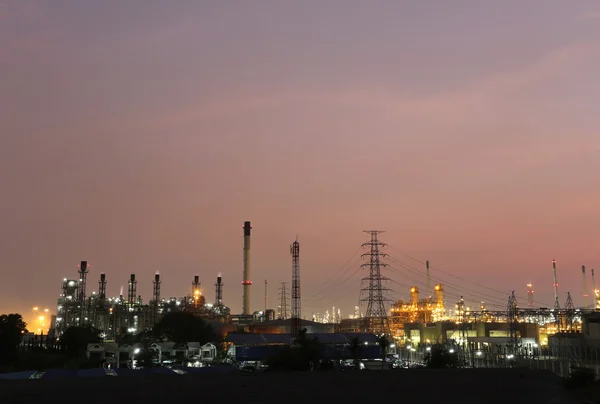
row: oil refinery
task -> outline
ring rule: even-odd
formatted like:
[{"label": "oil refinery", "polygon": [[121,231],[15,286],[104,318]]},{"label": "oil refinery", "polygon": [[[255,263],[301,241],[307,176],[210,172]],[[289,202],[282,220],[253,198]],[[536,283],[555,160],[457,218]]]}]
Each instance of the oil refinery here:
[{"label": "oil refinery", "polygon": [[[484,300],[475,307],[469,307],[456,284],[437,282],[432,286],[431,267],[429,261],[424,262],[422,270],[405,266],[403,279],[418,280],[424,287],[422,291],[416,283],[406,288],[410,299],[390,301],[387,297],[385,284],[391,280],[381,274],[384,268],[402,277],[397,261],[383,252],[387,245],[379,240],[380,231],[367,231],[371,240],[362,245],[368,251],[360,257],[368,261],[360,266],[370,274],[361,280],[364,312],[357,305],[352,314],[343,319],[340,309],[334,307],[323,316],[313,313],[311,321],[301,318],[300,267],[300,245],[297,239],[290,244],[291,266],[291,312],[288,316],[288,292],[285,281],[281,283],[280,293],[276,308],[268,308],[268,281],[264,281],[264,308],[252,312],[250,264],[251,222],[244,222],[243,231],[242,314],[233,314],[224,299],[224,285],[221,274],[217,274],[214,284],[214,299],[208,299],[198,275],[193,275],[186,295],[166,298],[161,295],[161,274],[156,273],[152,279],[153,291],[152,297],[145,301],[137,292],[137,279],[134,273],[129,275],[126,292],[122,286],[119,296],[107,296],[108,279],[104,273],[98,273],[96,290],[89,291],[90,267],[87,261],[80,261],[76,277],[64,278],[55,314],[49,332],[58,337],[70,326],[90,325],[101,331],[105,340],[112,341],[127,333],[138,333],[150,329],[167,313],[179,311],[189,312],[235,332],[241,330],[252,333],[297,335],[300,329],[305,328],[310,332],[329,333],[357,333],[386,334],[394,338],[394,345],[403,348],[437,343],[452,344],[473,350],[520,351],[533,352],[534,348],[550,346],[558,337],[581,335],[588,317],[593,315],[600,306],[600,293],[596,288],[593,268],[591,272],[593,307],[575,308],[569,292],[563,305],[559,300],[556,261],[552,261],[555,301],[554,307],[535,307],[533,284],[527,284],[527,303],[525,308],[520,308],[514,291],[508,295],[500,310],[497,296],[491,310]],[[586,269],[582,265],[583,287],[587,290]]]}]

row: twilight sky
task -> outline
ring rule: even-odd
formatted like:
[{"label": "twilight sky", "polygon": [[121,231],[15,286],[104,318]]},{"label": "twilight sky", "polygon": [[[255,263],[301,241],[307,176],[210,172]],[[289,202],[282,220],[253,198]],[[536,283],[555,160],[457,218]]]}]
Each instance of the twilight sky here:
[{"label": "twilight sky", "polygon": [[[406,1],[303,0],[299,1],[164,1],[0,0],[0,224],[0,311],[29,313],[34,304],[54,309],[62,278],[75,276],[79,260],[90,261],[89,289],[96,290],[100,271],[107,273],[109,294],[116,296],[130,273],[138,274],[138,292],[150,298],[152,274],[162,272],[164,297],[188,294],[194,274],[199,274],[211,302],[216,274],[223,272],[225,301],[236,312],[241,312],[242,223],[252,220],[252,310],[264,309],[264,279],[269,279],[271,307],[276,305],[276,283],[291,280],[289,245],[298,234],[301,245],[303,317],[335,305],[347,315],[356,303],[359,293],[357,248],[368,239],[364,229],[386,230],[382,237],[389,245],[393,298],[407,297],[408,285],[423,285],[422,265],[401,254],[432,262],[434,281],[453,282],[448,301],[462,294],[472,304],[482,300],[503,309],[511,289],[524,298],[526,282],[534,282],[538,304],[552,305],[552,258],[558,259],[561,304],[570,289],[576,304],[583,304],[580,265],[600,269],[600,80],[600,4],[596,0]],[[440,273],[436,267],[472,283]]]}]

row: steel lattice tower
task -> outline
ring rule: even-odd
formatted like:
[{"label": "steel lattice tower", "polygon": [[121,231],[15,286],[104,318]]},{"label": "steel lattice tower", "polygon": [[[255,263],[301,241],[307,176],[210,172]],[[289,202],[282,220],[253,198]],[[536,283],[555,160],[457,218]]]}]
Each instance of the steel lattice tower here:
[{"label": "steel lattice tower", "polygon": [[516,299],[515,292],[513,291],[509,298],[507,307],[509,328],[509,346],[513,354],[516,354],[521,345],[520,341],[520,337],[518,329],[518,307]]},{"label": "steel lattice tower", "polygon": [[291,323],[292,333],[294,337],[298,336],[300,330],[301,308],[300,277],[299,256],[299,243],[296,239],[290,247],[290,252],[292,256],[292,302]]},{"label": "steel lattice tower", "polygon": [[365,315],[365,328],[367,332],[379,334],[390,334],[389,322],[384,302],[388,300],[384,296],[384,292],[389,290],[383,287],[383,283],[389,279],[381,276],[381,268],[388,266],[380,260],[388,255],[379,250],[387,245],[379,241],[377,236],[383,231],[371,230],[367,230],[363,232],[369,233],[371,238],[369,242],[362,244],[363,248],[369,247],[370,251],[368,253],[362,254],[362,258],[368,258],[369,262],[362,264],[361,269],[369,268],[369,276],[361,280],[369,285],[361,289],[361,294],[368,291],[368,297],[361,299],[361,301],[367,301],[367,309]]},{"label": "steel lattice tower", "polygon": [[287,303],[288,297],[287,295],[286,282],[281,282],[281,286],[279,295],[280,299],[280,304],[278,308],[278,315],[279,319],[284,320],[288,318]]},{"label": "steel lattice tower", "polygon": [[575,314],[575,310],[574,306],[570,292],[567,292],[567,298],[565,303],[566,315],[566,327],[568,331],[572,331],[573,329],[573,319]]}]

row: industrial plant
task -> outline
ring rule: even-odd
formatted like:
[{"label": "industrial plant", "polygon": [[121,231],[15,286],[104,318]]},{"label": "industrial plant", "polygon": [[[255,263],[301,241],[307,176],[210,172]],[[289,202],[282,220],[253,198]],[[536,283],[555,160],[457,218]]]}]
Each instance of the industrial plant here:
[{"label": "industrial plant", "polygon": [[[483,300],[474,308],[465,303],[460,287],[452,282],[440,282],[429,262],[425,261],[420,269],[402,264],[385,252],[388,245],[380,241],[381,231],[373,230],[366,231],[370,239],[364,245],[363,264],[359,267],[368,275],[362,278],[361,303],[364,313],[358,305],[352,314],[343,319],[340,310],[334,307],[323,316],[312,314],[312,322],[301,316],[300,244],[297,238],[290,246],[291,268],[291,292],[287,287],[287,282],[281,282],[276,308],[269,308],[268,281],[264,280],[264,309],[252,311],[251,294],[251,222],[243,223],[243,244],[242,313],[233,315],[224,298],[224,285],[220,272],[214,282],[214,299],[209,300],[202,290],[199,275],[194,275],[186,296],[164,298],[161,294],[161,275],[156,273],[152,281],[154,293],[146,302],[137,292],[137,274],[130,274],[126,290],[113,297],[107,295],[107,278],[104,273],[99,273],[97,290],[89,289],[90,264],[81,260],[76,277],[63,279],[60,296],[50,332],[58,338],[68,327],[90,325],[100,330],[105,341],[116,341],[121,334],[134,334],[151,329],[167,313],[182,311],[191,313],[221,327],[238,345],[238,356],[250,355],[243,349],[253,346],[291,344],[302,330],[317,335],[337,334],[341,341],[349,341],[353,335],[362,335],[364,340],[387,334],[393,341],[391,354],[427,348],[433,344],[449,345],[473,361],[479,357],[508,358],[563,351],[575,352],[600,346],[600,329],[596,312],[600,307],[600,295],[595,283],[594,270],[591,270],[592,302],[588,302],[589,295],[584,292],[585,307],[575,308],[570,292],[562,305],[559,299],[556,261],[552,261],[555,303],[553,307],[535,307],[533,284],[527,284],[526,307],[520,307],[516,292],[509,293],[503,307],[498,309],[498,298],[490,295],[494,302],[492,309]],[[410,298],[406,300],[390,300],[386,285],[395,281],[383,275],[384,269],[397,274],[403,281],[414,280],[413,285],[394,282],[406,288]],[[587,290],[586,267],[582,266],[583,289]],[[249,344],[248,333],[262,337]],[[291,295],[291,309],[288,313],[288,295]]]}]

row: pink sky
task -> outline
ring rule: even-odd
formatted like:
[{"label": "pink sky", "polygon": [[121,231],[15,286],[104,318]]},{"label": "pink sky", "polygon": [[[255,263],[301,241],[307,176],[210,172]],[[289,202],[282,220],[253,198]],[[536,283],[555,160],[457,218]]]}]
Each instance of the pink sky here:
[{"label": "pink sky", "polygon": [[[276,302],[276,283],[291,280],[290,242],[300,236],[304,317],[336,305],[347,315],[358,301],[360,272],[336,287],[330,277],[345,279],[346,269],[338,270],[367,238],[362,229],[382,229],[392,257],[417,268],[403,253],[495,291],[472,285],[433,270],[434,281],[457,283],[470,305],[484,299],[502,309],[511,290],[524,297],[526,283],[533,282],[539,304],[553,304],[551,259],[557,258],[562,304],[569,289],[577,305],[583,304],[580,265],[599,269],[600,119],[599,111],[600,7],[596,1],[511,0],[485,3],[477,0],[437,1],[262,1],[244,2],[152,1],[104,2],[0,0],[0,182],[2,189],[0,248],[0,312],[18,311],[28,315],[32,305],[54,308],[62,278],[75,276],[79,260],[91,262],[89,288],[96,291],[99,272],[107,273],[109,294],[116,296],[131,272],[138,274],[138,291],[149,299],[153,273],[162,272],[164,297],[188,294],[194,274],[199,274],[211,301],[217,272],[223,272],[225,301],[235,313],[241,311],[242,223],[249,219],[253,226],[252,262],[253,310],[263,309],[263,279],[269,279],[271,302]],[[407,297],[406,285],[425,282],[410,272],[389,272],[393,298]],[[351,259],[350,274],[361,262]],[[449,302],[462,293],[452,289]]]}]

